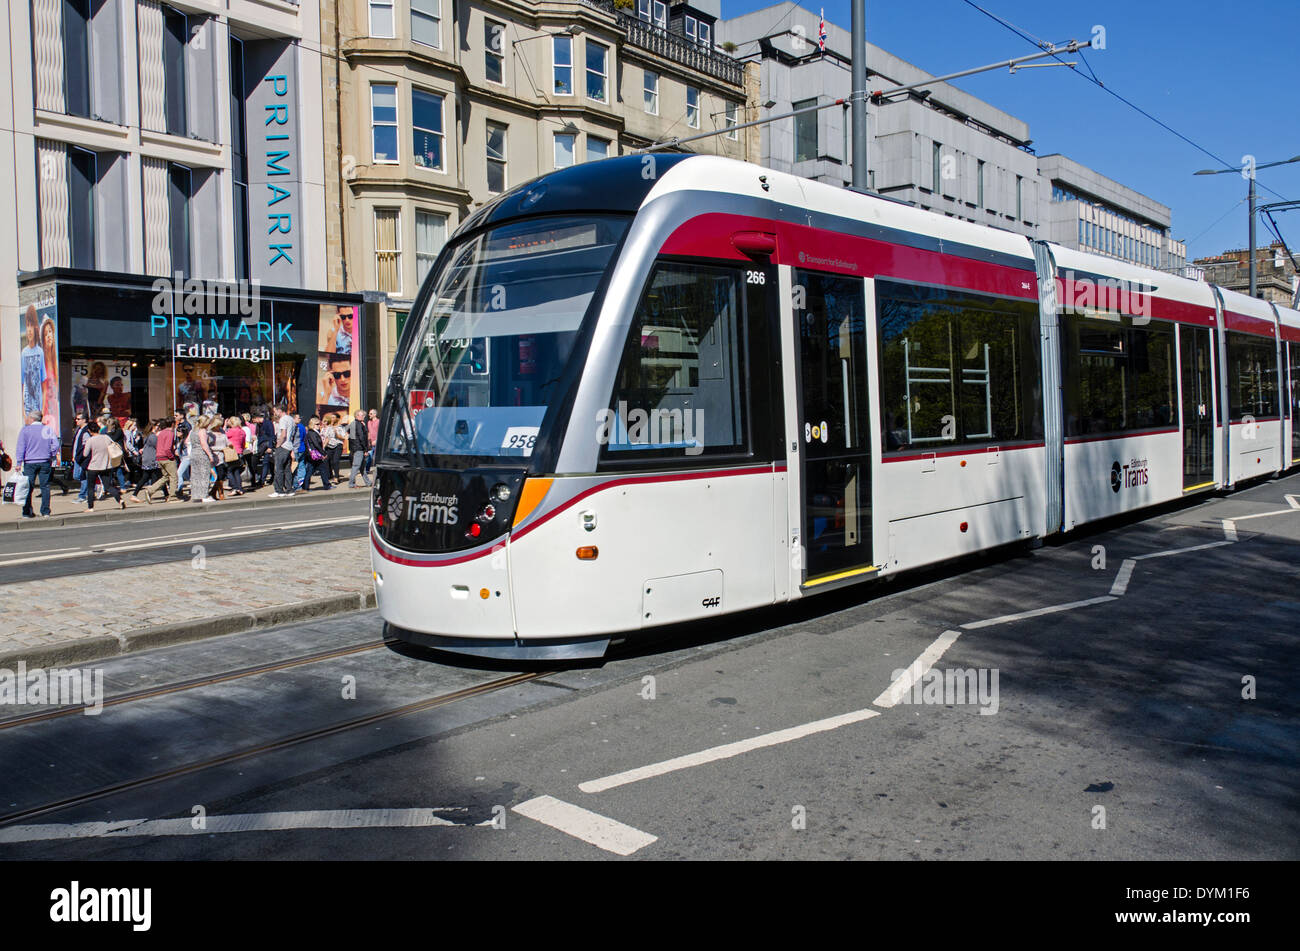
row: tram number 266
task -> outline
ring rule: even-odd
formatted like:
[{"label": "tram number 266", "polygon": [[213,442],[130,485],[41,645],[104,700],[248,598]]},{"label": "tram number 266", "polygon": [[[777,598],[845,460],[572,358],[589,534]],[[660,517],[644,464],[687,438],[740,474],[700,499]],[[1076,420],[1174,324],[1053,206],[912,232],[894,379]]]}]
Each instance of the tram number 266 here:
[{"label": "tram number 266", "polygon": [[764,285],[766,282],[766,275],[764,271],[746,270],[746,283],[753,285]]}]

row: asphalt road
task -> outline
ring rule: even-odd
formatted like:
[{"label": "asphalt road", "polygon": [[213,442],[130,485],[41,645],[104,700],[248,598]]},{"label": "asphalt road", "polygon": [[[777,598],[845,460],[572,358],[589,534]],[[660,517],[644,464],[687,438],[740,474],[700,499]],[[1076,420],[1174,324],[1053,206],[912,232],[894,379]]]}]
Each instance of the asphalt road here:
[{"label": "asphalt road", "polygon": [[[74,715],[0,729],[0,781],[0,812],[7,816],[139,780],[155,780],[0,824],[0,858],[614,858],[826,858],[1295,859],[1300,856],[1300,700],[1289,680],[1300,661],[1300,513],[1285,496],[1300,493],[1300,475],[1236,494],[1051,545],[881,586],[849,589],[802,603],[669,631],[597,666],[553,671],[474,694],[511,674],[374,644],[382,628],[373,611],[128,656],[103,664],[107,695],[353,646],[353,652],[105,708],[98,717]],[[989,692],[964,697],[928,692],[936,672],[969,671]],[[449,701],[390,718],[383,713],[441,696]],[[907,690],[907,670],[918,660],[916,696]]]},{"label": "asphalt road", "polygon": [[0,584],[187,560],[193,545],[203,543],[209,556],[276,549],[365,535],[369,509],[369,494],[329,492],[316,500],[259,506],[255,508],[215,508],[202,512],[183,511],[172,514],[171,509],[186,509],[185,505],[164,506],[159,518],[124,519],[14,532],[0,532]]}]

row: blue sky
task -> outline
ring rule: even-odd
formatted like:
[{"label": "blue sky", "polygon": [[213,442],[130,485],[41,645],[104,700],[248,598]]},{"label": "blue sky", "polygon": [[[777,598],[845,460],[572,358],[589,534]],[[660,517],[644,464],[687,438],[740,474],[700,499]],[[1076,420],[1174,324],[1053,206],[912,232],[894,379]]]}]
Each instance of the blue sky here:
[{"label": "blue sky", "polygon": [[[1294,39],[1300,34],[1300,2],[1287,0],[1261,6],[1202,0],[1056,0],[976,0],[979,5],[1028,32],[1054,42],[1090,38],[1095,24],[1105,26],[1107,49],[1085,54],[1098,78],[1107,86],[1232,165],[1251,153],[1260,164],[1300,155],[1300,127],[1294,113],[1300,78]],[[1219,166],[1214,160],[1064,67],[1009,72],[1001,70],[960,80],[954,84],[1027,122],[1038,154],[1060,152],[1173,208],[1173,235],[1188,242],[1189,259],[1247,245],[1246,181],[1237,174],[1193,177],[1195,170]],[[938,75],[1034,52],[1030,44],[960,0],[925,0],[911,3],[866,1],[868,41]],[[1300,198],[1300,163],[1258,173],[1259,203]],[[1300,256],[1300,210],[1277,215],[1284,239]],[[826,19],[848,30],[851,22],[850,0],[824,0]],[[723,18],[772,6],[771,0],[722,0]],[[1262,246],[1272,239],[1261,220],[1257,239]],[[800,5],[817,11],[823,0],[807,0]]]}]

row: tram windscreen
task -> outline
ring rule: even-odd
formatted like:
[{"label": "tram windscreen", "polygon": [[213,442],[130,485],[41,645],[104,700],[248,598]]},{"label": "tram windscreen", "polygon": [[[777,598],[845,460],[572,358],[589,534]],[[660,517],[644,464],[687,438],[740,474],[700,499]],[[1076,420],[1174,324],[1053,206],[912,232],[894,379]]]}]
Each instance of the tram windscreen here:
[{"label": "tram windscreen", "polygon": [[486,231],[457,244],[443,259],[422,312],[411,317],[419,321],[399,362],[402,405],[388,414],[388,430],[381,443],[387,456],[424,465],[458,468],[489,461],[523,460],[532,454],[548,405],[556,398],[582,321],[628,223],[625,218],[585,216],[523,220]]}]

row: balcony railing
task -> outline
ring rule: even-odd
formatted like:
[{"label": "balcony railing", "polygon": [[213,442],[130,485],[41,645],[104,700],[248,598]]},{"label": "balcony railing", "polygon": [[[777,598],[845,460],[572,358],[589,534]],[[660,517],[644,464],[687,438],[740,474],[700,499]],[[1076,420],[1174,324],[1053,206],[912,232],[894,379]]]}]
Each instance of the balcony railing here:
[{"label": "balcony railing", "polygon": [[735,86],[743,86],[743,65],[734,59],[709,47],[644,21],[635,15],[616,7],[613,0],[578,0],[585,5],[613,14],[620,28],[630,44]]}]

